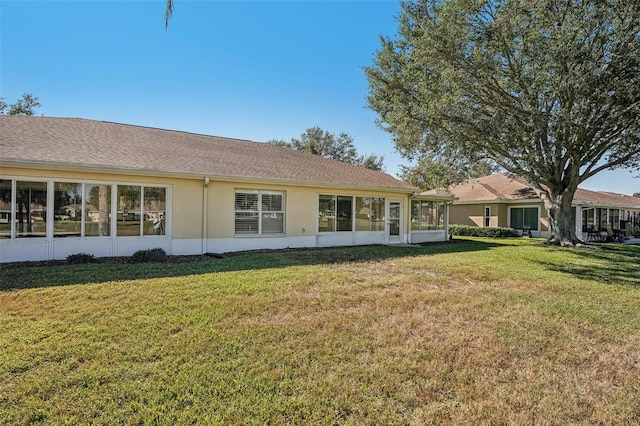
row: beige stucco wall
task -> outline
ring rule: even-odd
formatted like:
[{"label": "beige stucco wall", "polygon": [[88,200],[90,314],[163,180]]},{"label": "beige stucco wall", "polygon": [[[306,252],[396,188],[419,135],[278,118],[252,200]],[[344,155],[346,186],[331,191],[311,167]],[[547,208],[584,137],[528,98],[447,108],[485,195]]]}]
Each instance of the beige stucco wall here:
[{"label": "beige stucco wall", "polygon": [[169,195],[171,202],[172,221],[171,234],[172,238],[200,238],[202,227],[202,180],[159,177],[151,177],[128,174],[120,174],[101,172],[69,171],[47,170],[27,168],[2,167],[1,172],[2,177],[10,179],[23,177],[30,180],[41,178],[46,180],[94,183],[156,185],[166,186],[170,188]]},{"label": "beige stucco wall", "polygon": [[[341,195],[370,196],[390,198],[397,198],[402,200],[405,212],[407,212],[409,199],[408,194],[398,194],[393,192],[357,190],[351,190],[306,186],[284,185],[241,182],[218,181],[212,180],[209,185],[207,196],[208,200],[209,222],[207,228],[208,238],[229,238],[234,237],[234,199],[236,190],[262,190],[281,191],[285,193],[285,235],[291,237],[315,235],[317,233],[318,199],[318,194]],[[404,234],[409,229],[406,218],[403,222]],[[249,238],[243,236],[239,238]]]},{"label": "beige stucco wall", "polygon": [[509,221],[508,217],[509,213],[508,206],[507,204],[495,204],[492,210],[492,214],[496,215],[496,226],[501,227],[508,227],[509,225],[508,221]]},{"label": "beige stucco wall", "polygon": [[[170,219],[171,223],[170,236],[174,239],[188,239],[201,238],[203,233],[203,201],[207,201],[206,238],[234,238],[234,202],[236,189],[284,191],[285,195],[285,236],[308,236],[317,234],[317,206],[319,194],[371,196],[400,199],[403,205],[403,233],[408,234],[409,222],[406,217],[409,211],[409,195],[385,191],[354,190],[334,188],[269,184],[250,182],[235,182],[211,180],[205,189],[204,178],[153,177],[118,173],[58,170],[45,170],[33,168],[2,167],[0,171],[3,178],[10,179],[14,178],[37,179],[60,181],[123,184],[160,185],[169,187],[168,196],[170,203]],[[240,238],[252,238],[244,236]]]},{"label": "beige stucco wall", "polygon": [[[194,176],[147,176],[143,174],[102,170],[93,171],[85,168],[72,170],[56,169],[47,170],[35,167],[17,166],[13,163],[1,162],[0,179],[7,179],[54,182],[71,182],[97,184],[158,186],[167,187],[167,211],[165,225],[166,234],[154,235],[117,237],[115,232],[108,238],[0,238],[0,262],[31,260],[62,259],[73,253],[85,252],[100,256],[127,256],[138,250],[160,247],[170,254],[193,254],[269,248],[300,247],[315,247],[414,241],[446,241],[446,230],[423,232],[413,236],[410,230],[410,193],[384,190],[364,190],[296,184],[280,184],[238,179],[234,181]],[[390,200],[399,201],[402,207],[400,235],[387,235],[387,231],[318,232],[318,198],[319,194],[386,198],[388,208]],[[285,233],[281,235],[235,235],[235,190],[261,190],[282,191],[285,195]],[[54,227],[47,226],[48,235]],[[50,211],[54,206],[46,206]],[[482,216],[482,207],[478,208]]]},{"label": "beige stucco wall", "polygon": [[489,203],[467,204],[454,204],[451,207],[450,223],[453,224],[477,226],[484,226],[484,209],[487,205],[491,207],[491,226],[505,227],[509,227],[509,207],[538,207],[540,214],[540,231],[545,232],[549,231],[549,222],[547,214],[542,203],[514,203],[510,204],[504,203]]},{"label": "beige stucco wall", "polygon": [[455,204],[450,207],[450,224],[477,226],[483,226],[484,205],[455,205]]}]

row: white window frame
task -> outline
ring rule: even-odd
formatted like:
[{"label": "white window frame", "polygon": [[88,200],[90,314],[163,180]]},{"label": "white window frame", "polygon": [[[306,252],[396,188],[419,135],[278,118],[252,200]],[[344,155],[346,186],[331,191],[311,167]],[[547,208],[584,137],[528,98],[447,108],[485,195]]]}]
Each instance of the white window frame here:
[{"label": "white window frame", "polygon": [[491,206],[485,206],[484,209],[484,215],[483,226],[486,227],[490,227],[491,225]]},{"label": "white window frame", "polygon": [[[318,192],[316,196],[316,210],[317,214],[316,225],[316,232],[321,235],[340,233],[340,234],[357,233],[381,233],[386,232],[386,224],[385,226],[385,230],[371,230],[371,218],[369,222],[369,230],[357,230],[356,213],[357,198],[364,198],[384,200],[385,206],[385,223],[386,221],[388,197],[380,195],[367,195],[336,193],[322,192]],[[334,211],[333,224],[333,230],[330,231],[320,230],[320,196],[330,197],[332,198]],[[351,230],[339,230],[337,217],[339,216],[338,208],[339,197],[351,197]]]},{"label": "white window frame", "polygon": [[[442,231],[446,225],[446,203],[437,200],[419,199],[412,199],[410,202],[410,212],[409,217],[411,222],[410,227],[410,232],[419,232]],[[435,208],[436,214],[436,223],[432,224],[426,223],[427,228],[422,228],[425,223],[422,219],[422,211],[423,203],[432,203],[436,206],[431,205],[429,208]],[[419,214],[417,218],[414,218],[413,213],[413,206],[415,202],[419,206],[418,210]],[[440,226],[439,215],[439,209],[442,205],[443,221],[442,227]],[[418,229],[413,229],[414,219],[418,219]]]},{"label": "white window frame", "polygon": [[379,203],[380,203],[382,199],[383,213],[383,224],[387,223],[386,222],[386,197],[376,196],[354,196],[353,201],[353,207],[354,213],[352,214],[353,218],[353,232],[384,233],[386,225],[383,225],[382,229],[378,230],[373,230],[373,220],[372,215],[370,210],[368,220],[368,229],[364,230],[357,230],[358,222],[357,211],[355,211],[357,208],[357,199],[369,199],[369,207],[370,209],[374,199]]},{"label": "white window frame", "polygon": [[[32,237],[43,239],[57,239],[62,238],[54,236],[54,223],[55,219],[54,202],[55,183],[73,183],[80,184],[83,198],[81,209],[81,236],[68,238],[88,239],[95,238],[170,238],[171,220],[171,186],[163,184],[132,182],[111,182],[80,179],[50,178],[18,176],[4,176],[0,179],[11,181],[11,205],[10,220],[11,224],[10,233],[10,238],[5,237],[6,240],[13,240],[22,239],[22,237],[17,237],[16,224],[17,207],[16,202],[16,194],[17,182],[44,182],[47,186],[47,215],[53,219],[47,220],[45,237]],[[127,186],[139,186],[141,190],[141,202],[144,200],[144,188],[165,188],[165,211],[164,234],[158,235],[143,235],[144,201],[141,205],[141,223],[139,236],[117,236],[117,189],[118,185]],[[109,202],[109,212],[111,216],[110,235],[102,237],[85,235],[86,216],[86,208],[85,191],[86,185],[108,185],[111,189],[111,198]]]},{"label": "white window frame", "polygon": [[[263,190],[238,188],[234,190],[234,237],[245,237],[280,236],[286,235],[286,191],[272,190]],[[257,213],[258,217],[258,228],[257,233],[237,233],[235,222],[237,213],[247,213],[245,212]],[[237,194],[258,194],[257,206],[257,210],[240,210],[236,209],[235,202]],[[265,233],[263,229],[263,214],[268,214],[270,213],[282,215],[282,232],[269,232]],[[262,195],[279,195],[282,197],[281,210],[275,211],[276,210],[263,211]]]}]

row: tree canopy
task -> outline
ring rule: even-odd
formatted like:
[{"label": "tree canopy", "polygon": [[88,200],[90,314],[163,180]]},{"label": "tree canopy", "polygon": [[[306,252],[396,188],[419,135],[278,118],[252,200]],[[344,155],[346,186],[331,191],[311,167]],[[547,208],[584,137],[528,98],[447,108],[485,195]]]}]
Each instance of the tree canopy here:
[{"label": "tree canopy", "polygon": [[463,159],[436,159],[429,157],[424,157],[413,167],[405,166],[401,166],[398,176],[400,179],[409,184],[420,188],[425,191],[433,189],[445,189],[452,185],[458,184],[468,179],[476,178],[486,176],[496,171],[496,167],[486,160],[482,160],[475,162],[470,162]]},{"label": "tree canopy", "polygon": [[383,37],[373,64],[365,69],[370,87],[367,105],[379,114],[379,126],[391,133],[398,152],[408,157],[441,156],[490,159],[502,168],[527,179],[543,201],[550,218],[550,242],[566,245],[577,242],[571,215],[571,203],[578,184],[601,171],[621,167],[640,169],[640,3],[623,0],[420,0],[402,2],[397,38]]},{"label": "tree canopy", "polygon": [[290,142],[275,139],[268,142],[300,151],[307,152],[327,158],[365,167],[371,169],[380,171],[384,171],[384,157],[372,154],[368,155],[359,155],[354,145],[353,139],[348,133],[342,132],[337,135],[317,127],[307,129],[298,139],[292,138]]},{"label": "tree canopy", "polygon": [[41,106],[40,102],[38,101],[38,97],[34,97],[31,93],[24,93],[22,98],[18,99],[14,104],[7,104],[4,99],[5,98],[0,98],[0,114],[32,116],[34,113],[34,109]]}]

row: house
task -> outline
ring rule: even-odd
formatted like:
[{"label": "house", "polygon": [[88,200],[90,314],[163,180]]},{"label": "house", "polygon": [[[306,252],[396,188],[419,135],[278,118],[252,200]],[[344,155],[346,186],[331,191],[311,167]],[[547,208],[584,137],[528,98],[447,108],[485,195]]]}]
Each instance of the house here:
[{"label": "house", "polygon": [[181,255],[295,247],[314,247],[446,241],[450,195],[417,195],[417,189],[383,173],[270,144],[169,130],[74,118],[0,116],[0,262],[63,259],[69,255],[82,252],[101,257],[130,255],[138,250],[161,247],[169,254]]},{"label": "house", "polygon": [[[500,227],[509,227],[541,237],[549,237],[549,222],[546,210],[530,184],[525,179],[506,173],[497,173],[485,177],[469,180],[461,184],[450,187],[449,191],[455,198],[450,210],[450,224]],[[589,229],[602,230],[626,230],[627,226],[632,227],[640,226],[640,198],[608,192],[594,191],[578,188],[574,196],[572,207],[576,235],[584,240],[588,239]]]}]

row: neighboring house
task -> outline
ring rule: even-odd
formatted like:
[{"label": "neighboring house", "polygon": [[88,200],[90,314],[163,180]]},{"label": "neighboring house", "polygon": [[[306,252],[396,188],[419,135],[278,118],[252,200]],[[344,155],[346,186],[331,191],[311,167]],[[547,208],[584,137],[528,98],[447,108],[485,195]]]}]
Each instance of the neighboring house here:
[{"label": "neighboring house", "polygon": [[72,118],[28,117],[0,115],[0,262],[32,260],[62,259],[71,254],[83,252],[99,256],[124,256],[139,250],[159,247],[174,255],[229,252],[242,250],[447,241],[448,205],[453,198],[446,195],[416,195],[417,189],[383,173],[270,144],[114,123]]},{"label": "neighboring house", "polygon": [[[525,179],[505,173],[499,173],[480,178],[469,180],[461,184],[450,187],[449,192],[456,198],[450,210],[450,223],[455,224],[514,228],[535,236],[545,237],[549,236],[549,222],[546,210],[530,184]],[[602,230],[626,230],[627,226],[632,227],[640,226],[640,198],[621,194],[588,190],[579,188],[574,195],[573,206],[573,215],[577,237],[587,240],[589,229]]]}]

